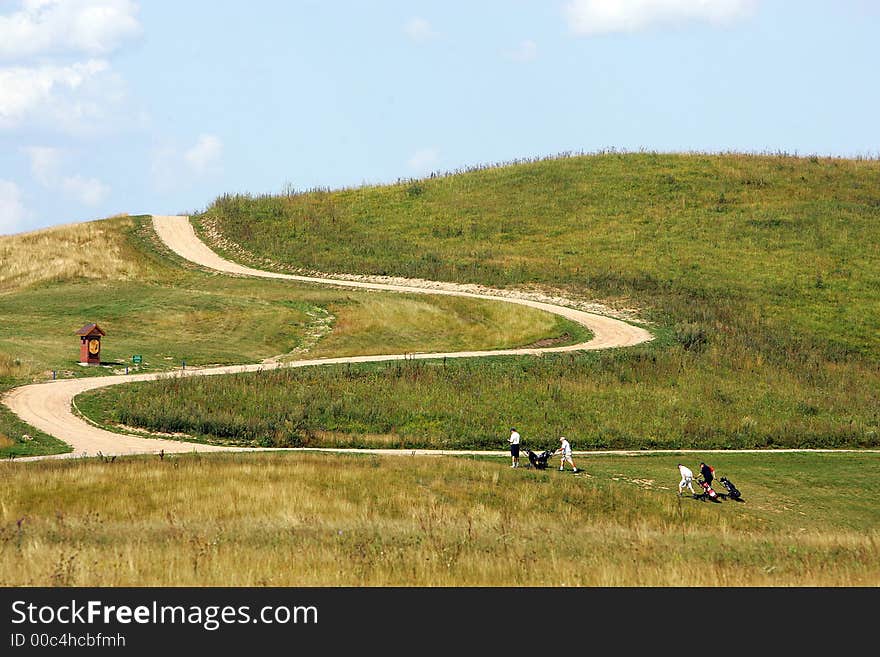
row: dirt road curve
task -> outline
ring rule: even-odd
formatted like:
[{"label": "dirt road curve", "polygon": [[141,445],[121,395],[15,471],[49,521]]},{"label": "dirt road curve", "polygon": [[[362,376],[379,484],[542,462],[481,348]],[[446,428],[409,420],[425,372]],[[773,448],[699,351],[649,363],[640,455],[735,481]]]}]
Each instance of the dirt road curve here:
[{"label": "dirt road curve", "polygon": [[[553,352],[567,352],[632,346],[653,339],[648,331],[616,319],[564,306],[523,298],[474,292],[467,286],[436,283],[429,287],[299,276],[252,269],[224,259],[210,249],[198,238],[186,216],[153,216],[153,225],[160,238],[170,249],[184,258],[207,268],[230,274],[289,280],[316,284],[397,292],[462,296],[524,305],[560,315],[585,326],[593,332],[593,338],[587,342],[571,346],[421,354],[402,354],[305,360],[281,364],[276,363],[196,369],[189,368],[177,376],[215,375],[273,369],[279,367],[301,367],[335,363],[352,363],[437,358],[463,358],[506,355],[536,355]],[[152,380],[169,374],[145,374],[61,380],[25,386],[9,391],[2,401],[26,422],[72,445],[73,452],[56,458],[101,454],[116,455],[143,453],[207,451],[251,451],[244,448],[219,447],[172,440],[159,440],[109,432],[90,424],[73,413],[72,402],[77,394],[90,389],[138,381]],[[445,452],[417,450],[394,451],[388,453],[421,454],[440,454]]]}]

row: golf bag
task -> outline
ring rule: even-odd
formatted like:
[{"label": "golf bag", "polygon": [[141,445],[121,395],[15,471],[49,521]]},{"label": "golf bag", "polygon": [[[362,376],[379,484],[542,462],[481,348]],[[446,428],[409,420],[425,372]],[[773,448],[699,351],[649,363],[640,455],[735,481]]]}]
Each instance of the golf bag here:
[{"label": "golf bag", "polygon": [[537,453],[527,449],[527,454],[530,464],[537,469],[546,469],[550,457],[552,456],[553,452],[546,450]]},{"label": "golf bag", "polygon": [[730,499],[741,502],[745,502],[744,501],[741,496],[740,492],[736,487],[729,479],[725,477],[721,477],[719,480],[728,492],[726,496]]},{"label": "golf bag", "polygon": [[697,483],[703,488],[704,492],[700,494],[694,494],[694,498],[703,501],[709,500],[717,503],[721,503],[721,499],[714,489],[702,478],[700,478]]}]

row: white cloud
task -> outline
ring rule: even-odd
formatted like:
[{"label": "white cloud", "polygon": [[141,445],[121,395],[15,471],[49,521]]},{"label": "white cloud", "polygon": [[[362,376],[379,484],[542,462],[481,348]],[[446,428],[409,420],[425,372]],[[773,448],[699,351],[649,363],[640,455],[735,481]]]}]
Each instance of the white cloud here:
[{"label": "white cloud", "polygon": [[29,156],[31,172],[35,179],[41,184],[45,186],[53,185],[58,178],[58,172],[62,158],[62,154],[59,149],[51,147],[38,146],[36,147],[29,147],[21,149]]},{"label": "white cloud", "polygon": [[197,139],[196,143],[186,149],[172,143],[165,143],[154,148],[152,154],[151,173],[154,187],[161,192],[173,191],[190,180],[219,172],[222,168],[223,142],[217,135],[203,134]]},{"label": "white cloud", "polygon": [[61,182],[61,188],[66,195],[75,199],[84,205],[93,206],[99,205],[110,193],[110,187],[96,178],[86,178],[79,175],[65,177]]},{"label": "white cloud", "polygon": [[4,7],[15,4],[16,9],[0,12],[0,61],[11,62],[0,68],[0,130],[12,130],[23,127],[38,127],[78,135],[102,132],[126,125],[119,110],[125,98],[125,86],[120,76],[113,72],[107,59],[93,55],[107,55],[127,40],[141,33],[141,27],[137,19],[138,3],[133,0],[19,0],[0,3]]},{"label": "white cloud", "polygon": [[50,53],[69,52],[83,52],[92,55],[103,55],[115,50],[123,41],[141,34],[141,27],[137,18],[138,4],[132,0],[23,0],[18,11],[0,16],[0,58],[17,59]]},{"label": "white cloud", "polygon": [[122,97],[118,79],[109,72],[109,64],[101,59],[66,66],[44,65],[32,68],[24,67],[0,68],[0,129],[17,127],[24,123],[47,121],[57,127],[71,131],[95,122],[105,116],[108,107],[118,103]]},{"label": "white cloud", "polygon": [[427,173],[434,170],[439,161],[439,156],[436,150],[432,148],[424,149],[418,151],[409,158],[408,165],[411,169],[417,173],[422,174]]},{"label": "white cloud", "polygon": [[405,24],[403,29],[405,34],[412,40],[416,42],[426,42],[437,36],[431,25],[426,19],[416,17],[411,19]]},{"label": "white cloud", "polygon": [[54,190],[59,190],[66,196],[75,200],[84,205],[93,206],[98,205],[108,197],[112,188],[95,177],[88,178],[78,174],[70,176],[62,173],[64,154],[60,149],[44,146],[35,146],[20,149],[29,156],[31,172],[37,182],[44,187]]},{"label": "white cloud", "polygon": [[0,179],[0,234],[7,234],[17,232],[26,217],[27,213],[21,199],[21,194],[17,185],[10,181]]},{"label": "white cloud", "polygon": [[221,141],[217,136],[208,134],[200,136],[196,144],[184,152],[184,159],[191,170],[196,174],[201,175],[218,169],[221,163],[223,146]]},{"label": "white cloud", "polygon": [[573,0],[565,6],[564,11],[571,31],[575,34],[585,36],[617,32],[632,32],[660,25],[673,25],[685,22],[700,21],[720,25],[730,23],[751,13],[757,4],[757,0]]},{"label": "white cloud", "polygon": [[521,62],[526,62],[535,60],[538,55],[538,51],[537,44],[532,40],[524,40],[519,45],[517,49],[507,54],[510,60]]}]

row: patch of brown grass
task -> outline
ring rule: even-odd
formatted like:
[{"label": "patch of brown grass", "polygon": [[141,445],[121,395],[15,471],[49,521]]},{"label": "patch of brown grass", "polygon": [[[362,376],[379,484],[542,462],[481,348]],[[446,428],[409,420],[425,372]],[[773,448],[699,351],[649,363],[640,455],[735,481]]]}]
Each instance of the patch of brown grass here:
[{"label": "patch of brown grass", "polygon": [[21,234],[0,237],[0,294],[51,281],[62,281],[80,279],[133,279],[141,272],[137,260],[130,257],[126,250],[124,230],[133,226],[133,220],[124,215],[109,219],[54,227]]},{"label": "patch of brown grass", "polygon": [[30,375],[34,370],[32,366],[27,362],[19,358],[14,357],[0,352],[0,377],[22,377]]},{"label": "patch of brown grass", "polygon": [[[395,448],[399,447],[405,443],[405,438],[399,435],[391,433],[385,434],[376,434],[364,433],[357,436],[357,443],[373,448]],[[321,430],[311,432],[317,440],[317,444],[328,447],[347,447],[351,445],[352,441],[352,435],[347,433],[342,432],[326,431]]]},{"label": "patch of brown grass", "polygon": [[507,348],[530,344],[540,339],[558,337],[568,328],[575,330],[576,326],[561,322],[554,315],[527,307],[511,307],[508,303],[442,296],[431,297],[383,294],[369,294],[359,298],[359,304],[331,305],[331,312],[337,318],[332,331],[310,352],[309,357],[362,355],[388,353],[390,344],[398,351],[425,352]]}]

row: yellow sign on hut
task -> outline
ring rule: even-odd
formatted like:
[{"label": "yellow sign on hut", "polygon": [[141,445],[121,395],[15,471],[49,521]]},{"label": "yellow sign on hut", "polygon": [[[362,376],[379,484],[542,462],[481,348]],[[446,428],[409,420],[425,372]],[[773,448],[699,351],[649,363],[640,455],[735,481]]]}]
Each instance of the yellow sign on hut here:
[{"label": "yellow sign on hut", "polygon": [[101,338],[105,336],[105,332],[95,323],[89,323],[84,326],[75,333],[81,338],[80,361],[81,364],[92,365],[100,365]]}]

